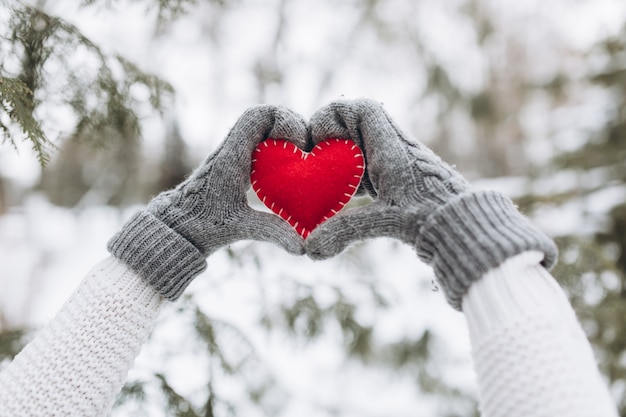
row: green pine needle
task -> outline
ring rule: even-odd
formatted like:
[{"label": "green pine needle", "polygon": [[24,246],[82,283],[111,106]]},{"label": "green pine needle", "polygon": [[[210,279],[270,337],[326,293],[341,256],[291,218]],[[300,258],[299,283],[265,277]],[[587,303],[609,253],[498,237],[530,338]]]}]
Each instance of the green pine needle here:
[{"label": "green pine needle", "polygon": [[[0,128],[2,131],[2,142],[7,142],[12,146],[17,149],[17,144],[16,139],[10,128],[10,124],[19,126],[24,136],[24,140],[30,142],[32,148],[35,153],[40,165],[44,168],[50,159],[50,150],[53,146],[42,131],[40,124],[33,115],[33,93],[21,80],[14,78],[9,78],[0,76]],[[6,114],[11,124],[5,122],[5,118],[1,117]]]}]

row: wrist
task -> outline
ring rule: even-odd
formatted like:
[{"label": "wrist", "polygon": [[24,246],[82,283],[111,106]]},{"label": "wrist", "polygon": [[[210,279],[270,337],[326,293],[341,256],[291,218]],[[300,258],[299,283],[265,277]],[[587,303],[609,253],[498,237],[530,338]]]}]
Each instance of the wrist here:
[{"label": "wrist", "polygon": [[206,269],[206,263],[205,256],[189,241],[148,211],[142,211],[133,216],[124,226],[121,231],[112,237],[107,246],[110,253],[127,265],[144,279],[165,298],[173,301],[179,297],[192,279]]},{"label": "wrist", "polygon": [[527,251],[537,251],[543,254],[542,266],[549,268],[556,262],[557,249],[553,241],[533,225],[517,209],[509,198],[499,193],[490,191],[464,193],[453,198],[430,214],[422,226],[416,242],[416,249],[421,259],[432,266],[449,302],[455,308],[461,311],[461,303],[471,284],[492,269],[497,267],[509,258]]},{"label": "wrist", "polygon": [[569,309],[569,304],[562,290],[551,275],[540,264],[544,256],[542,252],[532,251],[527,251],[508,259],[498,267],[489,271],[480,279],[472,284],[463,299],[463,310],[467,319],[471,334],[481,337],[490,334],[493,328],[500,328],[512,324],[529,314],[536,314],[547,315],[554,311],[565,311]]}]

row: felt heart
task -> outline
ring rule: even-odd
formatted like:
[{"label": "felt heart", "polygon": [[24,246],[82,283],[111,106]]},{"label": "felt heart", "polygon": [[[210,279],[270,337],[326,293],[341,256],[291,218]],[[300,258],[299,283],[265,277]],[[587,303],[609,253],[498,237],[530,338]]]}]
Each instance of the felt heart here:
[{"label": "felt heart", "polygon": [[306,238],[314,228],[340,211],[356,192],[365,169],[364,157],[360,149],[352,140],[331,138],[319,143],[307,154],[290,142],[279,139],[268,139],[260,143],[252,154],[251,184],[258,197],[268,208],[291,224],[302,237]]}]

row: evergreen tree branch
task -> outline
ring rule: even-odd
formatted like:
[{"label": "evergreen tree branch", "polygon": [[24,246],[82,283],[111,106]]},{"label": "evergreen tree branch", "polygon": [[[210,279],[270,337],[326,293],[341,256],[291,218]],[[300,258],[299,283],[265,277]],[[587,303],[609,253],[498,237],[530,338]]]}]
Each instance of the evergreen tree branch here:
[{"label": "evergreen tree branch", "polygon": [[[47,138],[43,132],[39,122],[34,116],[31,109],[33,105],[32,92],[21,80],[14,78],[9,78],[0,76],[0,130],[2,130],[2,143],[7,142],[17,150],[17,144],[14,137],[11,132],[10,124],[14,124],[20,127],[24,135],[26,140],[30,142],[32,148],[36,155],[39,162],[42,167],[46,165],[50,157],[50,151],[52,144]],[[8,116],[8,121],[4,120],[3,115]]]},{"label": "evergreen tree branch", "polygon": [[[152,110],[162,111],[166,105],[166,98],[173,94],[172,86],[157,76],[143,71],[136,65],[119,55],[108,53],[87,37],[74,25],[21,2],[10,3],[0,0],[0,5],[10,11],[8,25],[0,30],[0,61],[20,62],[19,68],[0,65],[0,104],[0,127],[4,140],[15,147],[12,125],[19,126],[32,146],[42,167],[48,162],[53,145],[44,129],[44,121],[39,118],[36,111],[40,105],[69,109],[77,120],[69,135],[97,146],[105,145],[109,140],[134,141],[140,136],[141,103],[146,102]],[[138,85],[148,93],[137,97],[133,89]]]}]

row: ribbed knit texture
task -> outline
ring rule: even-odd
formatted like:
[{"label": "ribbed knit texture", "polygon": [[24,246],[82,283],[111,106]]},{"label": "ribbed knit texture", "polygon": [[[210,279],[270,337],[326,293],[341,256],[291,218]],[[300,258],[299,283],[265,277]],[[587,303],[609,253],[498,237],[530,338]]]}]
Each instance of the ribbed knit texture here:
[{"label": "ribbed knit texture", "polygon": [[544,258],[541,252],[525,252],[510,259],[473,284],[463,301],[463,309],[469,326],[474,364],[478,379],[481,417],[617,417],[616,408],[600,375],[590,346],[565,295],[554,279],[539,263]]},{"label": "ribbed knit texture", "polygon": [[169,300],[174,300],[178,298],[193,278],[206,269],[206,263],[205,256],[191,243],[147,211],[142,211],[133,216],[120,231],[108,242],[108,249],[111,254],[121,260],[139,274],[162,295]]},{"label": "ribbed knit texture", "polygon": [[483,191],[463,194],[451,199],[430,215],[420,230],[416,243],[416,248],[420,259],[433,266],[436,275],[450,304],[457,309],[461,310],[461,301],[472,282],[477,280],[490,270],[498,266],[507,259],[523,252],[533,250],[542,252],[544,256],[540,263],[547,268],[552,267],[557,260],[557,248],[553,241],[522,216],[509,198],[497,192]]},{"label": "ribbed knit texture", "polygon": [[138,275],[117,259],[110,257],[96,265],[88,274],[58,313],[15,358],[11,364],[0,372],[0,417],[93,417],[106,415],[125,381],[127,374],[154,324],[164,299]]},{"label": "ribbed knit texture", "polygon": [[[543,256],[541,252],[525,252],[507,261],[472,284],[463,301],[463,309],[468,322],[479,389],[482,417],[617,417],[615,408],[600,377],[589,345],[561,289],[539,263]],[[120,389],[133,362],[153,326],[164,299],[138,275],[114,258],[108,258],[92,269],[59,312],[9,366],[0,372],[0,417],[98,417],[106,415]]]},{"label": "ribbed knit texture", "polygon": [[218,249],[240,240],[248,239],[275,243],[291,253],[302,254],[304,244],[302,239],[290,225],[277,216],[253,210],[247,204],[246,193],[250,186],[251,155],[261,141],[270,138],[281,138],[292,142],[303,150],[307,144],[307,123],[298,115],[286,108],[268,105],[259,105],[247,109],[233,127],[219,148],[205,159],[186,180],[173,189],[162,192],[150,201],[145,211],[137,214],[109,241],[108,248],[110,253],[128,265],[167,299],[176,300],[192,280],[206,268],[205,258]]},{"label": "ribbed knit texture", "polygon": [[367,167],[363,183],[375,200],[373,204],[340,213],[316,228],[306,240],[307,254],[315,259],[323,259],[337,254],[354,241],[383,236],[396,238],[414,247],[421,259],[433,267],[438,280],[450,304],[457,310],[461,310],[461,301],[469,286],[489,270],[497,267],[508,258],[527,250],[536,250],[544,253],[543,266],[550,268],[556,260],[557,250],[554,242],[521,215],[510,199],[499,193],[475,191],[456,169],[443,161],[427,147],[404,132],[396,125],[380,104],[370,100],[339,100],[319,110],[311,119],[312,142],[317,143],[329,137],[340,137],[352,139],[363,149]]},{"label": "ribbed knit texture", "polygon": [[366,159],[366,171],[361,186],[375,199],[373,204],[344,211],[329,219],[312,232],[306,242],[307,255],[315,259],[324,259],[336,255],[354,241],[378,237],[393,237],[413,246],[421,226],[428,216],[453,197],[468,190],[469,184],[454,168],[447,164],[426,146],[400,130],[378,102],[364,100],[338,100],[319,110],[311,118],[312,143],[316,144],[329,138],[344,138],[352,140],[360,146]]}]

